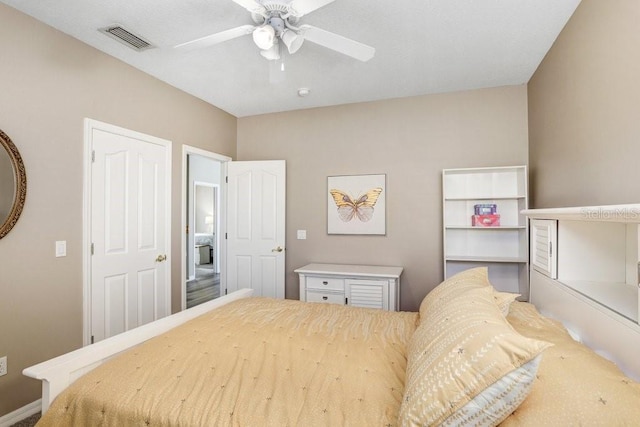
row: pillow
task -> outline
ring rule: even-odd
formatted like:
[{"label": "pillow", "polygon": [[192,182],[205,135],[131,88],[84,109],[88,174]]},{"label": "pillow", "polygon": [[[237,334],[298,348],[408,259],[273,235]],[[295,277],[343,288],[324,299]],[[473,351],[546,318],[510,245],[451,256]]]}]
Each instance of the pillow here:
[{"label": "pillow", "polygon": [[[495,301],[503,315],[507,316],[512,302],[521,295],[508,292],[504,292],[496,291],[489,281],[489,272],[487,267],[478,267],[462,271],[444,281],[428,294],[432,296],[428,300],[425,298],[420,306],[420,315],[422,316],[428,310],[431,304],[437,304],[437,301],[451,293],[458,293],[469,289],[488,288],[492,288]],[[435,302],[433,298],[436,298]]]},{"label": "pillow", "polygon": [[[430,292],[431,298],[435,298],[439,299],[445,297],[449,294],[462,292],[465,290],[489,287],[493,290],[494,298],[496,303],[504,316],[508,316],[510,304],[521,294],[501,292],[494,289],[489,280],[487,267],[478,267],[463,271],[447,279]],[[429,308],[427,303],[424,299],[420,307],[420,311],[421,317]],[[435,302],[431,299],[430,302]]]},{"label": "pillow", "polygon": [[[538,368],[543,355],[538,355],[532,360],[526,363],[520,368],[513,370],[477,396],[458,411],[445,420],[441,425],[442,427],[457,426],[461,427],[472,425],[497,425],[510,415],[524,400],[529,393],[537,376]],[[520,386],[512,387],[513,383]],[[521,390],[526,390],[525,394]]]},{"label": "pillow", "polygon": [[420,323],[409,344],[405,389],[399,415],[400,424],[404,426],[444,425],[462,425],[472,421],[476,425],[495,425],[502,421],[518,407],[530,390],[539,361],[538,355],[550,345],[545,342],[527,338],[517,333],[505,319],[495,301],[492,288],[486,279],[486,269],[472,269],[464,272],[445,281],[425,297],[420,308]]},{"label": "pillow", "polygon": [[493,290],[493,287],[489,281],[488,276],[488,267],[479,267],[466,270],[448,278],[430,292],[423,300],[419,309],[420,317],[424,317],[433,307],[440,305],[441,301],[446,301],[450,299],[454,296],[468,290],[486,288]]}]

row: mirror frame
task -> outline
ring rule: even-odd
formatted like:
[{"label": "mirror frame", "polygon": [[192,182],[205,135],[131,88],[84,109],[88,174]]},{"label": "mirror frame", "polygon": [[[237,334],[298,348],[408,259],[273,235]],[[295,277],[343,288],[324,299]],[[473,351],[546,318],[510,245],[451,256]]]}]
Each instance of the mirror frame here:
[{"label": "mirror frame", "polygon": [[0,145],[8,154],[13,167],[15,186],[15,193],[12,207],[7,218],[0,226],[0,239],[7,235],[17,222],[24,207],[26,196],[27,184],[25,167],[17,148],[9,137],[0,129]]}]

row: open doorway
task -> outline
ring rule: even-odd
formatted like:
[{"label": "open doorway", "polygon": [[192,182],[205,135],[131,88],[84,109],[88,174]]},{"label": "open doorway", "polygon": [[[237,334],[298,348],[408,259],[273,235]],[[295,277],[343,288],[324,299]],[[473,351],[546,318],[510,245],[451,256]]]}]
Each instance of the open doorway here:
[{"label": "open doorway", "polygon": [[225,169],[224,164],[229,158],[189,146],[184,146],[183,153],[183,222],[186,232],[183,241],[183,264],[182,309],[190,308],[202,303],[219,297],[224,286],[223,242],[221,238],[223,231],[224,196],[222,183]]},{"label": "open doorway", "polygon": [[[218,183],[194,181],[192,196],[189,200],[190,221],[188,225],[193,241],[189,246],[187,251],[190,262],[188,267],[189,275],[186,285],[186,297],[187,309],[219,297],[220,293],[220,282],[219,255],[220,251],[219,238],[219,191],[220,187]],[[189,156],[190,171],[197,170],[195,166],[203,167],[198,176],[203,177],[202,172],[214,172],[213,177],[219,178],[219,162],[208,159],[202,159],[197,156]]]}]

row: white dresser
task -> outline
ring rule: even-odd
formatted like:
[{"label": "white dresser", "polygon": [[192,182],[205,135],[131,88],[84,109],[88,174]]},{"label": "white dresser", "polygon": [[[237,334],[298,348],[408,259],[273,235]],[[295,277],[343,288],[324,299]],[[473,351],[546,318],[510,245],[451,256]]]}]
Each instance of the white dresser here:
[{"label": "white dresser", "polygon": [[382,309],[392,311],[399,311],[400,277],[404,268],[391,266],[372,266],[311,263],[293,271],[299,274],[300,286],[300,301],[330,303]]}]

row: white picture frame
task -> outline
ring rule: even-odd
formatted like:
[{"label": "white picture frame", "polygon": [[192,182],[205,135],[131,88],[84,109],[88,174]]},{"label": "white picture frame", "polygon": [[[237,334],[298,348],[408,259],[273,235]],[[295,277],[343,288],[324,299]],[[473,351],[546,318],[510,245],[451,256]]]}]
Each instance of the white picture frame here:
[{"label": "white picture frame", "polygon": [[327,177],[327,233],[343,235],[386,235],[386,174],[372,174],[368,175],[353,175],[331,176]]}]

